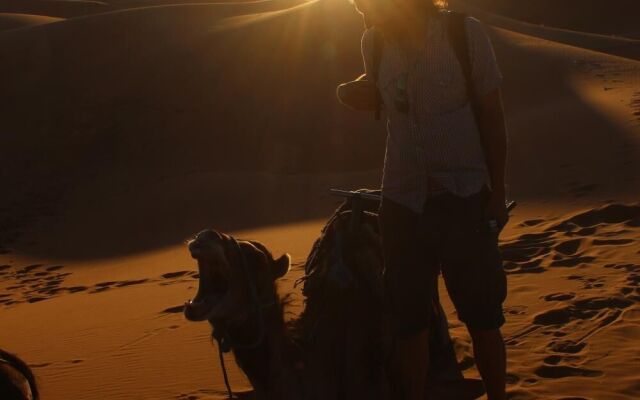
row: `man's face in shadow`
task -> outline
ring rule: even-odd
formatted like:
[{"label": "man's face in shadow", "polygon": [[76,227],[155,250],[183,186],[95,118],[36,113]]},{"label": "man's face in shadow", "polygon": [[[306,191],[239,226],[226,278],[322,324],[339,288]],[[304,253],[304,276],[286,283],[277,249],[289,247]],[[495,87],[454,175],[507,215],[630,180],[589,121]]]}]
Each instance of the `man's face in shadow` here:
[{"label": "man's face in shadow", "polygon": [[367,27],[374,26],[382,31],[392,31],[399,32],[406,28],[406,24],[411,22],[415,19],[419,19],[423,18],[423,12],[426,6],[420,2],[427,2],[432,0],[353,0],[357,10],[363,14]]},{"label": "man's face in shadow", "polygon": [[394,9],[396,3],[391,0],[354,0],[354,3],[358,11],[363,14],[367,27],[375,26],[377,28],[384,30],[394,24],[394,20],[398,19],[393,15],[398,13]]}]

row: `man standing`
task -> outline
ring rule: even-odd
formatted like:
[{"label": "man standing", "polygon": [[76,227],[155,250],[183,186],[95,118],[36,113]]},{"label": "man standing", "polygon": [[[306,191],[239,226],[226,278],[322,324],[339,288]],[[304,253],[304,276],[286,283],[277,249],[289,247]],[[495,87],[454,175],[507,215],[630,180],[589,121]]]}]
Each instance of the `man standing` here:
[{"label": "man standing", "polygon": [[466,79],[463,65],[452,44],[449,26],[453,15],[440,10],[429,0],[355,0],[355,5],[364,16],[368,27],[361,40],[366,75],[360,79],[340,86],[337,93],[341,101],[355,109],[372,110],[379,98],[387,115],[387,145],[382,186],[383,198],[380,211],[380,221],[385,261],[385,281],[395,336],[391,367],[396,394],[394,398],[412,400],[429,398],[425,390],[429,352],[428,345],[431,296],[440,270],[460,319],[467,327],[473,342],[474,356],[490,400],[505,400],[506,351],[500,328],[504,322],[502,304],[506,296],[506,277],[502,267],[498,245],[498,233],[508,220],[505,198],[506,131],[500,89],[502,79],[489,38],[479,20],[467,17],[462,25],[467,38],[471,83]]}]

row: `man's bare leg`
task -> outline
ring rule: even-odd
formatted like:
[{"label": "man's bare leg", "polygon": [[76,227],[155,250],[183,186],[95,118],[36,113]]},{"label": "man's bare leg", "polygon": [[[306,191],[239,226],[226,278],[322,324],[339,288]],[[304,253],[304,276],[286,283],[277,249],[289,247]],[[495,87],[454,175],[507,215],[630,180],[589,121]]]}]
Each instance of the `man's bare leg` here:
[{"label": "man's bare leg", "polygon": [[429,331],[425,329],[417,333],[410,336],[397,339],[395,345],[392,357],[392,375],[394,379],[394,399],[401,400],[426,400],[426,395],[425,390],[428,366],[429,362]]},{"label": "man's bare leg", "polygon": [[483,380],[489,400],[506,400],[506,348],[500,330],[473,330],[469,329],[473,344],[475,361],[480,374]]}]

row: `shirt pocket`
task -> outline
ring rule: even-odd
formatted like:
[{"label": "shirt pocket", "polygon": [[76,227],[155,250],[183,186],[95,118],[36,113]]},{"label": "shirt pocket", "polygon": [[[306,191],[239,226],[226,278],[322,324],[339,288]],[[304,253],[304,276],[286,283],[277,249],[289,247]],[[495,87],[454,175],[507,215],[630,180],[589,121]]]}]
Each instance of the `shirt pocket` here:
[{"label": "shirt pocket", "polygon": [[465,105],[467,101],[466,90],[466,83],[462,70],[457,61],[454,54],[444,51],[444,55],[437,60],[427,61],[425,68],[426,73],[422,75],[422,82],[417,86],[422,90],[420,94],[425,104],[425,112],[428,114],[445,114],[456,110]]}]

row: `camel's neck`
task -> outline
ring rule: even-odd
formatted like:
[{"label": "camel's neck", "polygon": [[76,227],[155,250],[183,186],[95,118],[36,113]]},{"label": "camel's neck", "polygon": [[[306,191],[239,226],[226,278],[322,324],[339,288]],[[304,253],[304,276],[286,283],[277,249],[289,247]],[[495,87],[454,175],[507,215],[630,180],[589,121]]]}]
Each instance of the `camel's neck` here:
[{"label": "camel's neck", "polygon": [[[297,356],[294,343],[287,331],[284,321],[282,305],[278,303],[265,310],[262,316],[264,320],[262,338],[257,346],[250,348],[244,348],[238,341],[239,345],[232,348],[237,363],[246,375],[254,388],[259,398],[280,399],[284,400],[300,398],[297,386],[298,380],[295,365]],[[239,327],[228,332],[231,342],[236,338],[247,338],[248,332],[256,336],[261,329],[255,329],[258,324],[254,323],[251,327]]]}]

